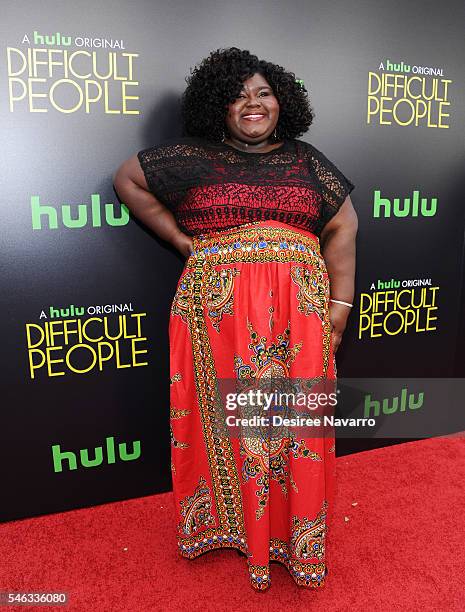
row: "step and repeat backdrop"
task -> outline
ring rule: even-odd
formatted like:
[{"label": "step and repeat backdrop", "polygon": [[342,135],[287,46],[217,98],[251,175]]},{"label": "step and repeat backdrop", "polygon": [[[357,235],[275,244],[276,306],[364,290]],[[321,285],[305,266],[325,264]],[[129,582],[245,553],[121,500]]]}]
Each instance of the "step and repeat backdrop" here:
[{"label": "step and repeat backdrop", "polygon": [[[292,70],[308,89],[316,121],[302,138],[323,151],[357,185],[351,196],[359,217],[357,287],[355,303],[337,359],[339,377],[452,377],[460,375],[463,293],[465,121],[463,3],[452,0],[440,4],[416,0],[406,5],[394,0],[367,3],[360,0],[264,2],[259,0],[174,2],[140,0],[66,3],[48,0],[39,3],[20,0],[3,3],[0,73],[2,132],[2,214],[1,370],[4,378],[1,411],[1,520],[11,520],[170,490],[169,381],[168,316],[184,259],[135,220],[113,190],[113,176],[120,163],[138,151],[180,133],[179,99],[191,68],[217,47],[239,46]],[[346,439],[338,441],[340,454],[367,449],[393,440]]]}]

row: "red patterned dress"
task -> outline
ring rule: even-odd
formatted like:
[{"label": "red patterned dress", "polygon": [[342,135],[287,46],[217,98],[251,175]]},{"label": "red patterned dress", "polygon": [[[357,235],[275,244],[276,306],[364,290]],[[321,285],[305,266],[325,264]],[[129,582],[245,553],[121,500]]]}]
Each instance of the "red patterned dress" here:
[{"label": "red patterned dress", "polygon": [[271,586],[270,561],[282,562],[299,586],[323,587],[326,573],[325,548],[334,492],[334,436],[313,436],[310,430],[286,430],[286,435],[270,435],[269,424],[254,431],[221,427],[229,413],[218,387],[232,381],[256,385],[280,380],[333,381],[336,376],[329,317],[329,279],[318,238],[322,228],[334,215],[354,186],[319,150],[301,140],[285,140],[280,147],[265,153],[246,153],[226,144],[182,137],[139,152],[138,156],[151,192],[173,212],[182,231],[193,236],[194,247],[181,274],[171,308],[169,329],[170,347],[170,416],[172,439],[171,464],[176,515],[175,520],[180,555],[190,559],[217,548],[235,548],[246,555],[251,585],[261,591]]}]

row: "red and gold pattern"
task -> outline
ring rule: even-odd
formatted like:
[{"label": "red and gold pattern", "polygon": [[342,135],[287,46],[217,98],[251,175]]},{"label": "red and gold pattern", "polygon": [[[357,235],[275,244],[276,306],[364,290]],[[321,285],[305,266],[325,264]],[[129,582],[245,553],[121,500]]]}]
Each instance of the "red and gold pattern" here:
[{"label": "red and gold pattern", "polygon": [[[312,453],[306,448],[304,439],[297,443],[293,437],[289,438],[282,435],[274,437],[268,429],[259,428],[256,435],[240,436],[240,452],[245,458],[242,468],[242,475],[244,483],[251,478],[256,479],[257,489],[256,494],[259,499],[256,514],[257,521],[263,516],[268,497],[270,477],[278,482],[284,495],[288,494],[287,481],[298,492],[297,486],[293,479],[292,472],[288,471],[289,461],[289,454],[292,450],[294,457],[307,457],[317,460],[321,459],[317,453]],[[301,343],[291,347],[289,343],[290,331],[290,320],[283,333],[277,335],[277,342],[268,344],[266,336],[259,337],[251,323],[247,321],[251,342],[248,347],[254,354],[249,358],[255,367],[244,364],[242,356],[234,355],[236,375],[239,380],[254,379],[289,378],[289,370],[291,364],[302,347]]]},{"label": "red and gold pattern", "polygon": [[[184,409],[178,409],[172,406],[170,408],[170,420],[183,417],[190,413],[190,410]],[[181,448],[188,448],[189,446],[187,443],[181,442],[175,439],[173,433],[171,423],[170,425],[170,433],[171,443],[172,447]],[[182,380],[182,375],[178,372],[173,375],[170,379],[170,383],[171,385]],[[171,460],[171,469],[174,474],[175,471],[175,466]]]},{"label": "red and gold pattern", "polygon": [[334,440],[326,437],[315,438],[290,435],[282,438],[226,435],[217,425],[227,415],[218,395],[218,380],[271,380],[275,377],[317,379],[334,377],[334,362],[331,351],[328,307],[329,281],[317,238],[312,234],[277,221],[260,221],[194,238],[194,252],[187,260],[174,297],[170,315],[171,423],[174,442],[172,446],[173,488],[177,519],[177,535],[181,557],[192,559],[209,550],[228,547],[240,550],[247,555],[250,583],[257,591],[270,587],[270,560],[278,561],[287,567],[295,582],[301,586],[322,587],[325,580],[325,541],[333,492]]},{"label": "red and gold pattern", "polygon": [[196,532],[203,526],[207,527],[214,524],[215,520],[210,511],[212,505],[212,501],[209,488],[204,478],[200,477],[198,486],[196,488],[193,495],[185,499],[181,503],[181,511],[182,519],[178,530],[185,532],[186,535],[190,535]]},{"label": "red and gold pattern", "polygon": [[289,348],[290,320],[283,334],[278,334],[277,341],[267,346],[267,338],[263,336],[260,338],[253,328],[251,322],[247,320],[247,327],[250,333],[251,342],[247,347],[253,351],[253,355],[250,360],[255,364],[255,369],[248,365],[244,365],[242,357],[235,355],[235,368],[238,379],[251,378],[258,379],[276,377],[289,377],[289,369],[290,365],[302,347],[301,343]]},{"label": "red and gold pattern", "polygon": [[[209,289],[204,303],[207,308],[207,313],[211,320],[213,326],[218,333],[220,331],[219,326],[224,314],[233,314],[233,300],[234,278],[239,272],[235,268],[218,271],[214,269],[210,269],[206,280],[206,285]],[[182,282],[177,289],[176,295],[172,305],[172,313],[179,315],[187,323],[187,313],[189,304],[192,297],[193,285],[193,275],[186,274]]]},{"label": "red and gold pattern", "polygon": [[300,287],[296,297],[299,301],[298,310],[308,315],[314,312],[318,315],[321,321],[324,321],[324,313],[326,309],[329,298],[329,287],[324,278],[322,271],[317,269],[311,271],[307,268],[299,266],[295,266],[291,271],[291,279]]}]

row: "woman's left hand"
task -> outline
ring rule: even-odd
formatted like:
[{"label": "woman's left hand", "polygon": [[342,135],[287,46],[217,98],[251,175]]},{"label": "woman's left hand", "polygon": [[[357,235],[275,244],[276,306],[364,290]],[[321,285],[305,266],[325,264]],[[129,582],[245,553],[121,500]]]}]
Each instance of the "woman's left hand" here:
[{"label": "woman's left hand", "polygon": [[336,352],[342,340],[342,336],[346,326],[348,317],[350,313],[350,307],[332,302],[330,302],[329,311],[329,316],[331,324],[331,339],[334,353]]}]

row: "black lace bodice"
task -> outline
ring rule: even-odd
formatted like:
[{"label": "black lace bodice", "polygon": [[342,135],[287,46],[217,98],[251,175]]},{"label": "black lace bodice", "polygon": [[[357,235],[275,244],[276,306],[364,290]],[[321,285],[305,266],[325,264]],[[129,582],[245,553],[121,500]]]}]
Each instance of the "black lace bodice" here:
[{"label": "black lace bodice", "polygon": [[190,236],[223,229],[253,221],[273,219],[310,231],[318,236],[324,226],[336,213],[354,186],[331,161],[313,146],[301,140],[285,140],[280,147],[268,152],[252,153],[241,151],[228,144],[212,142],[200,138],[184,137],[170,140],[138,152],[138,158],[145,175],[148,187],[155,197],[172,211],[180,228]]}]

